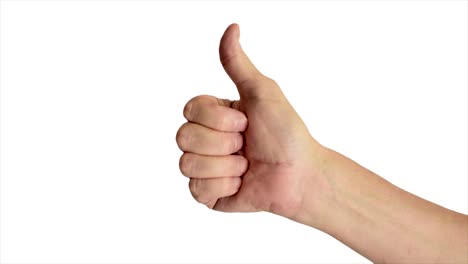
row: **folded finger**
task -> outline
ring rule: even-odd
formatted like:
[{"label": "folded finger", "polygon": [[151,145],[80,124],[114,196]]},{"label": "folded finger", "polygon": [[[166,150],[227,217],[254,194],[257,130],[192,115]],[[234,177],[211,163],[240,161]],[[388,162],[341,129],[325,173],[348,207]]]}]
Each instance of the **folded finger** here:
[{"label": "folded finger", "polygon": [[190,153],[184,153],[180,159],[179,167],[183,175],[192,178],[210,178],[223,177],[242,176],[248,168],[248,161],[242,156],[238,155],[216,156],[209,156]]},{"label": "folded finger", "polygon": [[213,205],[213,201],[215,201],[220,198],[233,195],[239,190],[242,181],[240,177],[226,177],[224,178],[198,179],[196,178],[190,179],[189,188],[194,199],[201,203],[208,205],[209,204]]},{"label": "folded finger", "polygon": [[230,132],[222,132],[211,129],[201,125],[189,122],[182,125],[177,133],[176,138],[177,143],[182,151],[195,153],[203,155],[214,155],[218,156],[229,155],[238,151],[242,148],[243,142],[243,138],[240,133]]},{"label": "folded finger", "polygon": [[[226,105],[225,101],[214,97],[204,95],[206,96],[198,96],[190,100],[186,105],[184,109],[184,117],[189,121],[220,131],[229,132],[241,132],[245,130],[247,126],[247,119],[244,113],[227,106]],[[218,102],[224,102],[221,104]]]}]

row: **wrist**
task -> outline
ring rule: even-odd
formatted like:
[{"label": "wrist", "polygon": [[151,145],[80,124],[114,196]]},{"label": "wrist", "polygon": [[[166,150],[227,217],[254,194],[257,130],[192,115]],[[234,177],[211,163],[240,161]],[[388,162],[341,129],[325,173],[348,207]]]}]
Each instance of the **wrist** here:
[{"label": "wrist", "polygon": [[309,161],[304,171],[303,183],[301,187],[301,197],[299,206],[295,214],[288,218],[295,221],[315,228],[320,230],[325,231],[335,216],[333,216],[338,207],[337,199],[336,180],[334,177],[337,164],[340,154],[317,143],[318,147],[314,148],[314,152],[309,157]]}]

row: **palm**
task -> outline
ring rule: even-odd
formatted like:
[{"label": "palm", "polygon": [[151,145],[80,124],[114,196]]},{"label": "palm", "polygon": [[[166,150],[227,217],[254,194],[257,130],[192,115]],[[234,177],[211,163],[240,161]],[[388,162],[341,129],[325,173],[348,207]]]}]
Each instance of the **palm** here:
[{"label": "palm", "polygon": [[[298,198],[295,194],[300,185],[302,175],[298,175],[302,164],[301,159],[307,150],[307,129],[287,101],[270,99],[266,98],[258,100],[241,100],[239,108],[248,116],[249,125],[244,134],[245,141],[242,153],[249,162],[249,167],[243,178],[242,184],[238,193],[234,196],[219,199],[214,209],[225,211],[266,211],[287,213],[294,210],[294,205],[299,203]],[[275,82],[269,81],[265,85],[277,86]]]}]

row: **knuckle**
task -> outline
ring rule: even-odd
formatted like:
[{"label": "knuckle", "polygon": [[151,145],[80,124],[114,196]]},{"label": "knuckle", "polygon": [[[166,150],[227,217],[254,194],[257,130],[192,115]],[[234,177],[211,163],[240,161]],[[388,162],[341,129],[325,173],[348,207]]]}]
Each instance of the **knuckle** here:
[{"label": "knuckle", "polygon": [[180,170],[183,175],[188,177],[191,173],[191,169],[193,161],[192,160],[189,155],[190,154],[184,153],[180,158],[179,162],[179,166]]},{"label": "knuckle", "polygon": [[240,82],[236,83],[236,86],[241,89],[246,89],[246,90],[252,87],[255,87],[261,85],[263,81],[263,79],[261,75],[256,75],[251,78],[247,79],[246,79]]},{"label": "knuckle", "polygon": [[203,94],[202,95],[198,95],[192,98],[191,101],[197,101],[197,102],[201,100],[203,100],[207,98],[211,97],[211,96]]},{"label": "knuckle", "polygon": [[183,111],[184,116],[187,120],[191,120],[195,118],[197,114],[197,109],[200,104],[201,101],[206,100],[207,95],[198,95],[189,100],[186,104]]},{"label": "knuckle", "polygon": [[197,187],[198,183],[197,185],[197,180],[195,179],[191,179],[189,182],[189,189],[194,199],[198,201],[199,194],[198,193]]},{"label": "knuckle", "polygon": [[179,128],[176,134],[176,142],[180,148],[181,134],[181,128]]},{"label": "knuckle", "polygon": [[179,129],[176,135],[176,141],[178,145],[182,150],[189,145],[191,138],[190,128],[188,123],[184,123]]},{"label": "knuckle", "polygon": [[231,102],[231,103],[230,107],[236,110],[240,111],[240,100],[238,100]]},{"label": "knuckle", "polygon": [[205,195],[202,189],[201,188],[202,183],[200,179],[191,179],[189,182],[189,187],[191,194],[196,201],[200,203],[202,203],[206,200],[204,197]]},{"label": "knuckle", "polygon": [[186,119],[189,120],[193,117],[193,110],[194,106],[193,108],[194,103],[193,100],[189,100],[191,101],[188,101],[183,110],[183,114]]}]

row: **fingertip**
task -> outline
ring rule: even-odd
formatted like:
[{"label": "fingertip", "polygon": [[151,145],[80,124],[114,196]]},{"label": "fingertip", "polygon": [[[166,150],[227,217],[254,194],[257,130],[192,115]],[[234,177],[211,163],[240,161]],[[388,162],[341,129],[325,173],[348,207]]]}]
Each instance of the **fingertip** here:
[{"label": "fingertip", "polygon": [[235,135],[235,139],[229,144],[227,144],[231,147],[232,145],[232,149],[230,152],[230,154],[232,154],[236,153],[242,149],[244,144],[244,139],[242,134],[238,133],[233,133],[231,134]]},{"label": "fingertip", "polygon": [[245,173],[248,169],[249,165],[248,161],[244,156],[240,155],[237,156],[241,159],[240,160],[238,164],[238,168],[240,173],[239,173],[241,176],[245,174]]},{"label": "fingertip", "polygon": [[240,177],[234,177],[235,191],[236,189],[235,193],[237,193],[240,188],[242,184],[242,178]]},{"label": "fingertip", "polygon": [[240,37],[240,28],[238,24],[234,23],[233,23],[226,29],[221,39],[219,48],[220,58],[222,62],[226,59],[231,57],[235,55],[240,49],[239,39]]},{"label": "fingertip", "polygon": [[248,124],[248,119],[244,116],[246,115],[242,115],[242,117],[238,118],[235,122],[234,128],[235,126],[236,131],[240,132],[244,132],[247,128]]},{"label": "fingertip", "polygon": [[233,37],[233,38],[238,40],[240,36],[240,28],[239,24],[235,23],[231,23],[227,28],[225,31],[225,34],[229,34],[228,35]]},{"label": "fingertip", "polygon": [[231,27],[232,32],[233,30],[233,36],[237,39],[235,40],[239,40],[240,34],[240,28],[239,24],[235,23],[233,23],[228,27]]}]

